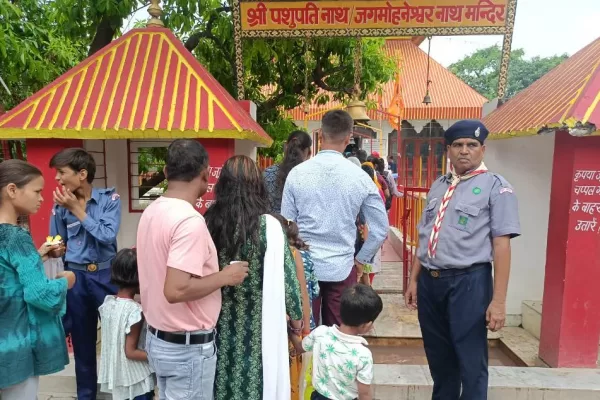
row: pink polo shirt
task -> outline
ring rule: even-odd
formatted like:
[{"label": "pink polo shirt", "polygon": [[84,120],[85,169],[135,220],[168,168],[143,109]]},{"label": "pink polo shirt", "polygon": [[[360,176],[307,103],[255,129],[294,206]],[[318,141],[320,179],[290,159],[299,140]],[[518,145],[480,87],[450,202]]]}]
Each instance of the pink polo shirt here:
[{"label": "pink polo shirt", "polygon": [[167,266],[181,270],[200,277],[204,277],[219,271],[217,252],[204,219],[189,203],[183,200],[165,197],[161,197],[153,202],[143,213],[138,227],[137,240],[137,252],[141,300],[144,314],[148,324],[157,329],[168,332],[183,331],[209,330],[215,327],[221,308],[221,291],[218,290],[199,300],[174,304],[169,304],[164,295],[164,289]]}]

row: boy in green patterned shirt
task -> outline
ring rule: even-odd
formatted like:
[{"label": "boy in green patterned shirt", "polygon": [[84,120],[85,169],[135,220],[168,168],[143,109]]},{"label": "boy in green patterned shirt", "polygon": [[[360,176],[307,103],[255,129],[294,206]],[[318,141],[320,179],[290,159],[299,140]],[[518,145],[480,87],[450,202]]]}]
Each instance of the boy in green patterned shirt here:
[{"label": "boy in green patterned shirt", "polygon": [[313,352],[312,363],[312,383],[315,390],[312,394],[311,400],[372,400],[370,387],[373,377],[373,360],[371,352],[367,347],[368,343],[361,335],[368,333],[384,307],[381,298],[370,286],[359,284],[344,290],[341,299],[341,326],[320,326],[302,341],[302,350]]}]

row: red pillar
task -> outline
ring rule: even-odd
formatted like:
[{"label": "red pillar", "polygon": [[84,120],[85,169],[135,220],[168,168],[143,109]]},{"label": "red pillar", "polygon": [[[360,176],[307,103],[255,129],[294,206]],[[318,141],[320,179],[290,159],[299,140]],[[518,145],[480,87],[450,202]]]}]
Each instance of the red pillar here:
[{"label": "red pillar", "polygon": [[49,232],[49,220],[53,203],[52,191],[56,188],[55,177],[55,171],[48,166],[51,157],[62,149],[70,147],[83,147],[83,140],[42,139],[26,139],[27,161],[39,168],[42,172],[45,180],[45,186],[42,193],[44,200],[40,209],[35,215],[31,215],[29,219],[30,225],[30,229],[35,245],[39,246],[44,243]]},{"label": "red pillar", "polygon": [[561,132],[556,134],[552,178],[547,246],[547,253],[539,356],[552,367],[596,367],[600,334],[600,291],[598,287],[600,277],[600,137],[577,138]]}]

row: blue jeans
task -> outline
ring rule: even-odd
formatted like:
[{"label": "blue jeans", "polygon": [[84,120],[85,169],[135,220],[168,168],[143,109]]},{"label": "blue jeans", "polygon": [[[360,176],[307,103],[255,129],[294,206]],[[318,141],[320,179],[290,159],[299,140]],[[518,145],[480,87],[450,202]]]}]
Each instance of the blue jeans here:
[{"label": "blue jeans", "polygon": [[174,344],[161,340],[148,331],[146,339],[146,349],[150,365],[156,374],[159,391],[159,400],[213,400],[214,384],[217,360],[217,348],[215,342],[194,345]]},{"label": "blue jeans", "polygon": [[77,399],[82,400],[95,400],[97,392],[97,362],[96,353],[98,316],[98,309],[103,303],[106,296],[115,294],[117,290],[116,286],[110,283],[111,272],[110,268],[91,272],[72,270],[67,265],[65,269],[73,272],[77,279],[73,288],[67,292],[67,314],[62,318],[66,334],[71,334],[74,353],[77,390]]}]

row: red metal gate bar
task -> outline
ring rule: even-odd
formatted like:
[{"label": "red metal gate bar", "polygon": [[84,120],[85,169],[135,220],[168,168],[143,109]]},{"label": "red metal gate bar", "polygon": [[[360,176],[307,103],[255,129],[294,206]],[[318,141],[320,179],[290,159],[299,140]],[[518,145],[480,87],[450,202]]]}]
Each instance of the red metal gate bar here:
[{"label": "red metal gate bar", "polygon": [[426,196],[429,190],[428,188],[418,187],[404,187],[404,193],[401,226],[403,246],[403,252],[402,256],[403,264],[403,291],[406,292],[408,284],[409,274],[409,269],[412,269],[412,265],[416,250],[416,246],[418,238],[417,226],[421,217],[426,201]]}]

